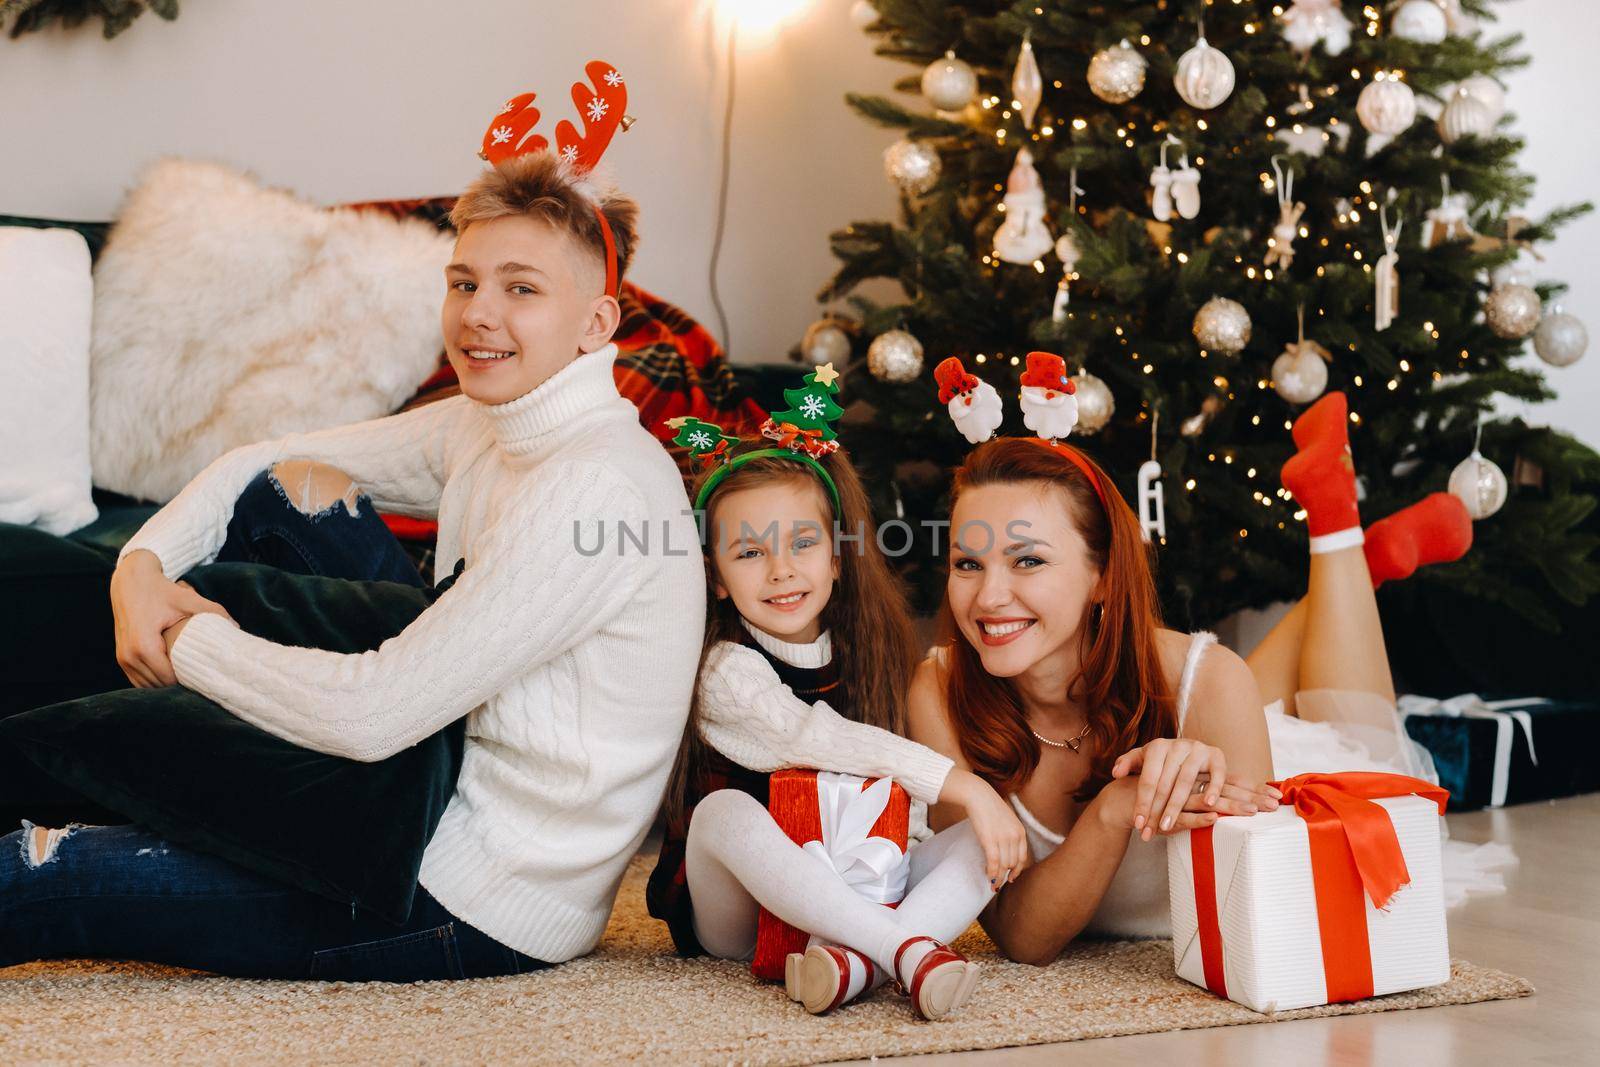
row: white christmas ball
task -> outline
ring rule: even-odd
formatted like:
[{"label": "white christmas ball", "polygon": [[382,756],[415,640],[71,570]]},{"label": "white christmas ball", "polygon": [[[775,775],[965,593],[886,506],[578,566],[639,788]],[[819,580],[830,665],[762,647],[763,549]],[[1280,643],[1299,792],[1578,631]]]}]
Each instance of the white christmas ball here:
[{"label": "white christmas ball", "polygon": [[1442,142],[1451,145],[1465,136],[1487,136],[1495,129],[1497,117],[1490,106],[1463,90],[1458,90],[1445,105],[1436,121]]},{"label": "white christmas ball", "polygon": [[1329,376],[1328,364],[1311,345],[1291,344],[1271,365],[1271,378],[1274,390],[1289,403],[1297,405],[1307,404],[1322,395],[1326,388]]},{"label": "white christmas ball", "polygon": [[942,170],[942,162],[938,153],[933,147],[923,142],[906,139],[894,143],[886,149],[883,158],[886,175],[907,195],[916,196],[926,192],[936,184]]},{"label": "white christmas ball", "polygon": [[1240,304],[1228,298],[1213,297],[1197,311],[1193,321],[1193,334],[1203,349],[1227,355],[1235,354],[1243,349],[1251,337],[1252,325],[1248,311]]},{"label": "white christmas ball", "polygon": [[1104,427],[1110,419],[1115,409],[1113,394],[1103,380],[1086,371],[1082,371],[1072,379],[1076,389],[1077,415],[1076,431],[1082,434],[1092,434]]},{"label": "white christmas ball", "polygon": [[1055,243],[1055,253],[1062,265],[1064,271],[1069,272],[1073,271],[1081,254],[1071,233],[1063,232],[1057,239]]},{"label": "white christmas ball", "polygon": [[1507,479],[1498,465],[1475,451],[1453,470],[1448,483],[1449,492],[1462,500],[1473,520],[1486,518],[1496,513],[1505,503],[1508,492]]},{"label": "white christmas ball", "polygon": [[1531,286],[1531,278],[1526,266],[1521,260],[1520,256],[1496,268],[1490,273],[1491,289],[1496,289],[1503,286],[1512,285]]},{"label": "white christmas ball", "polygon": [[923,365],[923,346],[915,336],[906,331],[897,329],[885,332],[874,339],[868,349],[867,357],[868,369],[875,378],[888,383],[902,383],[914,380],[920,375]]},{"label": "white christmas ball", "polygon": [[879,20],[880,14],[869,0],[856,0],[850,10],[850,17],[852,22],[857,28],[865,29]]},{"label": "white christmas ball", "polygon": [[1226,55],[1209,45],[1205,38],[1201,37],[1194,46],[1180,57],[1174,77],[1174,85],[1181,98],[1192,107],[1203,110],[1217,107],[1231,94],[1235,83],[1234,67]]},{"label": "white christmas ball", "polygon": [[1577,317],[1563,310],[1560,305],[1554,305],[1549,314],[1544,316],[1534,335],[1535,352],[1547,363],[1559,367],[1569,366],[1581,358],[1586,350],[1588,338],[1585,326]]},{"label": "white christmas ball", "polygon": [[1445,12],[1435,0],[1406,0],[1393,17],[1391,24],[1391,33],[1398,37],[1418,43],[1435,44],[1442,42],[1448,34],[1448,25]]},{"label": "white christmas ball", "polygon": [[1116,45],[1101,50],[1092,57],[1087,70],[1088,85],[1096,97],[1108,103],[1124,103],[1136,97],[1144,86],[1148,61],[1125,40]]},{"label": "white christmas ball", "polygon": [[921,79],[921,90],[925,98],[937,109],[943,111],[960,111],[972,101],[978,91],[978,80],[973,68],[950,51],[943,57],[932,62],[925,70]]},{"label": "white christmas ball", "polygon": [[850,358],[852,347],[848,334],[833,320],[824,318],[815,322],[806,330],[801,345],[802,355],[808,363],[819,366],[829,363],[843,364]]},{"label": "white christmas ball", "polygon": [[1363,89],[1357,100],[1357,114],[1364,128],[1370,133],[1395,136],[1409,128],[1417,115],[1417,104],[1414,92],[1404,82],[1381,75]]},{"label": "white christmas ball", "polygon": [[1523,339],[1533,332],[1540,319],[1542,308],[1538,293],[1529,286],[1518,284],[1509,284],[1493,289],[1485,300],[1484,311],[1486,320],[1492,331],[1498,336],[1505,339]]},{"label": "white christmas ball", "polygon": [[1495,79],[1485,74],[1476,74],[1459,83],[1458,91],[1463,92],[1489,107],[1496,123],[1505,111],[1505,91]]}]

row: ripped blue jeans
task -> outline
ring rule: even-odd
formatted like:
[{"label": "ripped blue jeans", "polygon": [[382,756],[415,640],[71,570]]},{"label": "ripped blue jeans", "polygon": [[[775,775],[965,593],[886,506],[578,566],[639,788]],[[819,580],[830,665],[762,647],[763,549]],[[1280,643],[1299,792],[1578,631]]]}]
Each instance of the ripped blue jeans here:
[{"label": "ripped blue jeans", "polygon": [[[367,911],[277,881],[197,849],[185,848],[139,826],[69,826],[43,831],[26,822],[21,829],[0,837],[0,967],[41,959],[92,958],[136,959],[252,978],[405,981],[484,977],[521,973],[547,966],[498,942],[457,918],[418,885],[408,921],[399,926]],[[264,471],[249,484],[237,501],[219,561],[265,564],[301,574],[423,585],[422,577],[365,496],[353,495],[314,515],[303,514],[274,476]],[[307,825],[304,833],[340,833],[336,812],[324,825]],[[434,589],[441,592],[454,580],[449,576]]]}]

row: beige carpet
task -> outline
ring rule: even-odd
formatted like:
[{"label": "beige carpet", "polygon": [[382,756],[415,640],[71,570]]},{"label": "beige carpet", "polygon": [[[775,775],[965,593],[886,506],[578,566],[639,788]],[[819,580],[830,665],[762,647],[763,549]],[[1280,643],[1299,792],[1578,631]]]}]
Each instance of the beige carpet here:
[{"label": "beige carpet", "polygon": [[[827,1017],[812,1017],[737,964],[674,958],[663,928],[645,915],[642,896],[646,866],[641,858],[630,869],[601,950],[591,957],[539,974],[483,981],[396,986],[230,980],[142,964],[44,963],[0,970],[0,1063],[450,1063],[546,1063],[629,1059],[685,1065],[728,1062],[784,1064],[1002,1047],[1168,1030],[1262,1022],[1269,1019],[1173,978],[1170,942],[1085,943],[1049,969],[1005,963],[976,927],[958,945],[987,964],[976,997],[960,1013],[935,1025],[914,1021],[904,999],[887,989]],[[1527,996],[1533,988],[1516,976],[1457,961],[1445,986],[1351,1004],[1281,1013],[1278,1020],[1383,1011]]]}]

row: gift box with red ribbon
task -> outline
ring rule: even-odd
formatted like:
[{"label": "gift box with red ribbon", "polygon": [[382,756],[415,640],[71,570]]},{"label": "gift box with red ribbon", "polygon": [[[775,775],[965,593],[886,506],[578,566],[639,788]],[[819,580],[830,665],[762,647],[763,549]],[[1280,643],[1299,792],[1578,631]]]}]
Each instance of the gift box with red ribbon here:
[{"label": "gift box with red ribbon", "polygon": [[[909,795],[890,779],[869,779],[829,772],[786,770],[770,775],[769,812],[790,838],[835,871],[843,881],[867,899],[893,908],[904,897],[908,872],[906,853],[909,824]],[[789,925],[763,908],[759,913],[756,948],[751,967],[757,978],[783,980],[787,955],[805,950],[811,934]]]},{"label": "gift box with red ribbon", "polygon": [[1284,794],[1280,809],[1247,817],[1223,817],[1211,827],[1173,836],[1168,852],[1174,958],[1178,976],[1257,1011],[1268,1012],[1363,999],[1447,982],[1450,969],[1442,888],[1440,824],[1448,793],[1425,781],[1400,775],[1351,772],[1301,775],[1275,784]]}]

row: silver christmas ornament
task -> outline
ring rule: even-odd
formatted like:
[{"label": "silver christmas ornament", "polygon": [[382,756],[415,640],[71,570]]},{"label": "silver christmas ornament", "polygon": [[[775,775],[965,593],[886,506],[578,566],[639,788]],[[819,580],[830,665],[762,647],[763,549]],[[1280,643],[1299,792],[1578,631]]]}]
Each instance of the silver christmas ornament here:
[{"label": "silver christmas ornament", "polygon": [[942,170],[942,162],[937,151],[925,142],[906,140],[896,141],[886,149],[883,158],[886,176],[897,184],[904,194],[916,196],[926,192],[936,184]]},{"label": "silver christmas ornament", "polygon": [[971,66],[957,57],[953,49],[926,67],[921,79],[921,90],[924,96],[937,110],[950,112],[959,111],[967,106],[974,98],[978,89],[977,77]]},{"label": "silver christmas ornament", "polygon": [[1283,353],[1278,356],[1271,367],[1271,381],[1276,392],[1291,404],[1304,405],[1318,398],[1325,391],[1329,377],[1328,366],[1329,352],[1314,340],[1288,344]]},{"label": "silver christmas ornament", "polygon": [[1583,322],[1557,304],[1544,316],[1534,335],[1535,352],[1548,364],[1559,367],[1572,365],[1583,356],[1587,345],[1587,332]]},{"label": "silver christmas ornament", "polygon": [[1495,122],[1505,113],[1505,92],[1498,82],[1487,74],[1476,74],[1466,79],[1459,84],[1457,92],[1463,92],[1489,107]]},{"label": "silver christmas ornament", "polygon": [[1251,339],[1252,324],[1248,312],[1240,303],[1223,297],[1213,297],[1197,311],[1193,321],[1193,335],[1203,349],[1229,355],[1239,353]]},{"label": "silver christmas ornament", "polygon": [[1126,39],[1117,45],[1103,49],[1093,55],[1087,70],[1088,85],[1096,97],[1108,103],[1119,104],[1131,100],[1141,92],[1144,86],[1148,62]]},{"label": "silver christmas ornament", "polygon": [[801,353],[806,362],[818,366],[830,363],[844,364],[850,357],[852,348],[849,336],[836,320],[823,318],[810,325],[804,334],[801,345]]},{"label": "silver christmas ornament", "polygon": [[923,347],[919,340],[907,331],[896,329],[885,332],[874,339],[868,348],[867,361],[869,371],[875,378],[888,383],[904,383],[917,379],[923,368]]},{"label": "silver christmas ornament", "polygon": [[1380,72],[1360,93],[1357,102],[1357,115],[1367,132],[1393,137],[1407,130],[1416,118],[1417,106],[1415,95],[1409,86],[1390,75]]},{"label": "silver christmas ornament", "polygon": [[1235,72],[1231,61],[1220,51],[1210,45],[1202,36],[1194,46],[1180,57],[1174,77],[1174,85],[1179,95],[1189,106],[1202,110],[1213,108],[1225,101],[1235,86]]},{"label": "silver christmas ornament", "polygon": [[850,10],[850,17],[852,22],[857,28],[865,29],[879,20],[880,14],[869,0],[855,0]]},{"label": "silver christmas ornament", "polygon": [[1082,371],[1071,379],[1075,385],[1078,417],[1075,429],[1079,434],[1092,434],[1104,427],[1116,409],[1113,394],[1103,380],[1086,371]]},{"label": "silver christmas ornament", "polygon": [[1395,13],[1391,22],[1390,31],[1393,35],[1416,43],[1435,44],[1442,42],[1448,34],[1448,22],[1443,8],[1434,0],[1407,0]]},{"label": "silver christmas ornament", "polygon": [[1484,306],[1485,318],[1492,331],[1498,336],[1505,339],[1521,339],[1527,337],[1539,323],[1542,307],[1537,291],[1525,285],[1509,284],[1493,289],[1486,299]]},{"label": "silver christmas ornament", "polygon": [[1011,85],[1013,98],[1017,103],[1023,119],[1024,126],[1031,129],[1037,109],[1042,101],[1043,91],[1043,79],[1029,36],[1025,35],[1014,72]]},{"label": "silver christmas ornament", "polygon": [[1499,466],[1475,449],[1450,475],[1448,486],[1449,492],[1462,500],[1473,520],[1484,519],[1496,513],[1506,502],[1508,491],[1507,479]]},{"label": "silver christmas ornament", "polygon": [[1484,137],[1494,132],[1497,117],[1490,106],[1463,89],[1458,89],[1443,108],[1437,121],[1437,127],[1442,141],[1446,144],[1452,144],[1464,137],[1471,136]]}]

